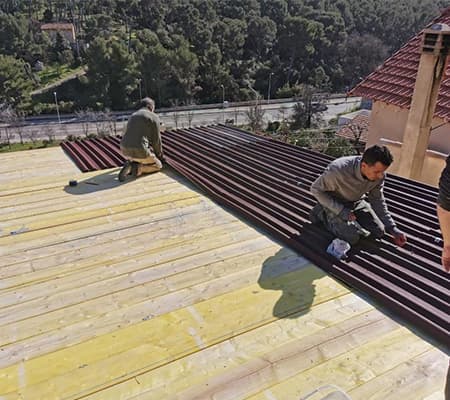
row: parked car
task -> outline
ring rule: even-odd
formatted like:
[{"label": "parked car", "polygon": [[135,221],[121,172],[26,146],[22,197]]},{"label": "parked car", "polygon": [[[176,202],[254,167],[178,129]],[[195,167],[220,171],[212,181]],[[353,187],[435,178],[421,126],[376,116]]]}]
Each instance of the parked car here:
[{"label": "parked car", "polygon": [[313,102],[312,105],[312,111],[315,112],[322,112],[327,110],[328,108],[325,104],[317,102]]}]

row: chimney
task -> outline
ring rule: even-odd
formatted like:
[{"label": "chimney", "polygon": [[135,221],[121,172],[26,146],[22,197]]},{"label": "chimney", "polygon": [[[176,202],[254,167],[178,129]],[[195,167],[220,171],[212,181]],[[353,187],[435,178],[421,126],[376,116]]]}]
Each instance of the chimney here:
[{"label": "chimney", "polygon": [[447,57],[450,51],[450,27],[445,24],[435,24],[429,29],[424,30],[421,51],[421,55],[410,109],[403,137],[403,141],[399,167],[400,174],[414,180],[420,180],[424,161],[428,147],[431,125],[436,106],[440,84],[445,72],[448,60]]}]

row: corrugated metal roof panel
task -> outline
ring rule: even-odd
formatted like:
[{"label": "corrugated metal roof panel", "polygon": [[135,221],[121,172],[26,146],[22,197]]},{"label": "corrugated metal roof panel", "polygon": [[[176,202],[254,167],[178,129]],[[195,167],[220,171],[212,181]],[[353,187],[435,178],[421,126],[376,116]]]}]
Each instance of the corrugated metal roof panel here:
[{"label": "corrugated metal roof panel", "polygon": [[[441,245],[435,241],[440,237],[438,221],[435,212],[436,188],[391,175],[387,178],[385,192],[389,207],[400,228],[409,235],[409,243],[403,248],[397,248],[386,238],[378,242],[367,241],[353,248],[347,261],[338,261],[327,254],[325,249],[332,237],[318,227],[310,224],[308,220],[309,211],[315,202],[309,191],[310,184],[323,170],[330,161],[330,157],[297,147],[258,136],[231,127],[221,126],[205,127],[174,130],[163,133],[162,140],[168,164],[206,191],[214,199],[238,212],[298,251],[329,273],[380,302],[398,316],[407,320],[443,344],[447,346],[449,330],[448,318],[450,294],[449,289],[449,277],[440,267]],[[97,169],[102,164],[105,168],[123,158],[119,150],[119,138],[87,140],[75,145],[66,143],[62,146],[80,167],[89,170]],[[102,155],[97,154],[97,141],[109,144],[101,148]]]}]

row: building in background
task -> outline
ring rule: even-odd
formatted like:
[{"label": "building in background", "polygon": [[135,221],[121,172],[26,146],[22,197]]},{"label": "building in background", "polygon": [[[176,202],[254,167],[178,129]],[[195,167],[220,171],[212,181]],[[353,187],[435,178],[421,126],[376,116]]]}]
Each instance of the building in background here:
[{"label": "building in background", "polygon": [[62,37],[70,43],[74,43],[76,39],[74,24],[70,23],[47,23],[42,25],[41,26],[41,30],[47,33],[52,40],[55,40],[57,33],[60,33]]},{"label": "building in background", "polygon": [[[373,102],[367,141],[368,146],[378,143],[387,145],[393,153],[396,160],[389,171],[401,175],[406,175],[405,171],[401,171],[399,163],[402,142],[415,85],[421,54],[421,44],[424,31],[421,31],[376,70],[350,91],[352,95],[365,97],[372,100]],[[440,173],[445,165],[445,158],[450,152],[450,67],[448,64],[440,88],[433,120],[428,147],[420,181],[434,185],[437,185]],[[450,25],[450,6],[426,28],[438,23]]]}]

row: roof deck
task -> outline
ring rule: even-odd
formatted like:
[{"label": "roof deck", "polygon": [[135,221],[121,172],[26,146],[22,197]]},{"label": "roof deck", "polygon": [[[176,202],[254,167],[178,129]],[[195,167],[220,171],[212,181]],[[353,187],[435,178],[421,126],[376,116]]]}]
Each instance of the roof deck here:
[{"label": "roof deck", "polygon": [[[299,399],[325,385],[335,385],[354,399],[441,399],[449,358],[426,337],[419,336],[358,294],[329,276],[302,257],[210,200],[170,169],[121,184],[117,180],[117,168],[82,174],[58,147],[21,153],[0,155],[0,341],[0,399],[7,399],[278,399]],[[66,186],[71,179],[79,180],[77,187]]]}]

